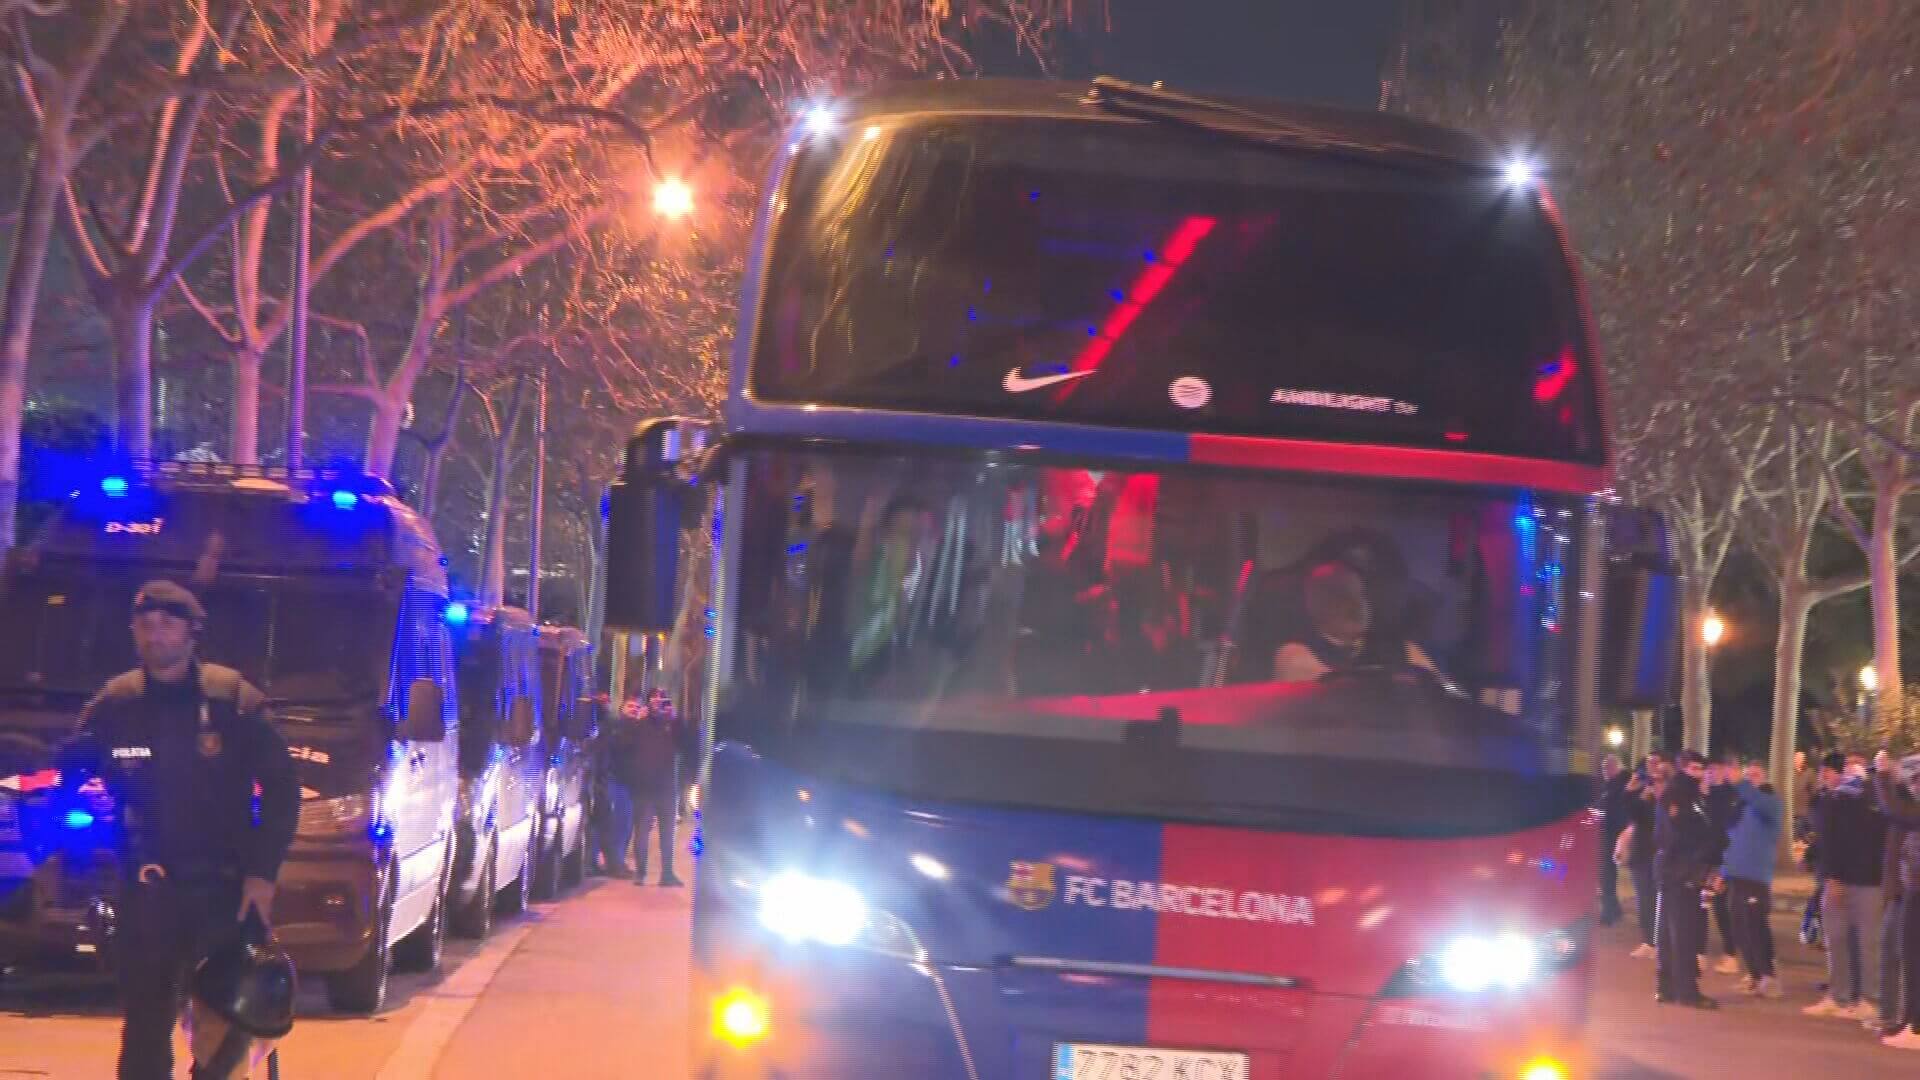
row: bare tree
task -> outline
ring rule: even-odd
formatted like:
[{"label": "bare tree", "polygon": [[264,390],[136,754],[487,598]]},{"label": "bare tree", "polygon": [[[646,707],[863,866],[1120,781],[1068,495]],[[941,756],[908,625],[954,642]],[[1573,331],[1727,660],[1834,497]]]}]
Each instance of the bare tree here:
[{"label": "bare tree", "polygon": [[[20,450],[31,340],[48,251],[61,200],[74,163],[102,133],[83,124],[82,109],[86,93],[127,18],[129,6],[120,0],[109,0],[85,11],[69,11],[66,5],[28,2],[10,4],[1,23],[8,52],[8,73],[17,115],[31,115],[32,160],[21,197],[19,226],[8,262],[0,318],[0,553],[14,544],[20,484]],[[36,41],[34,21],[56,21],[49,41]]]}]

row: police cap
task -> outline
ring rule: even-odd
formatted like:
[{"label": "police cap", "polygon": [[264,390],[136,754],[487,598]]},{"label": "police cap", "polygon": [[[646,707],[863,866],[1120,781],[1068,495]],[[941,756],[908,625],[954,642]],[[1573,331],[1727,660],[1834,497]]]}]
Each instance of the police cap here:
[{"label": "police cap", "polygon": [[137,616],[145,612],[156,611],[167,613],[190,623],[197,627],[203,623],[206,617],[204,608],[192,592],[182,586],[168,580],[154,580],[143,585],[136,594],[133,606],[133,615]]}]

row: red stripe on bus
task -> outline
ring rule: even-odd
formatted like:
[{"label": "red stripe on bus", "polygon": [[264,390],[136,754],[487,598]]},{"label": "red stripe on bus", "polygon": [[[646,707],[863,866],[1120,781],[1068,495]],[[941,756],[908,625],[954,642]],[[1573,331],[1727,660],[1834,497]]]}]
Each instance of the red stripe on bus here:
[{"label": "red stripe on bus", "polygon": [[1584,495],[1595,494],[1610,487],[1607,469],[1570,463],[1515,458],[1459,451],[1355,445],[1312,441],[1201,434],[1190,435],[1189,461],[1198,464],[1411,479],[1526,488]]}]

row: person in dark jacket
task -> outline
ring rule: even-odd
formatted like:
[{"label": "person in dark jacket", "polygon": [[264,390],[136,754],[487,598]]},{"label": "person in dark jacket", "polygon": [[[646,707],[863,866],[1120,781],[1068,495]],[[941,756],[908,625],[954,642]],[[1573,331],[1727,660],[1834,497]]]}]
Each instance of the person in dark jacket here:
[{"label": "person in dark jacket", "polygon": [[1768,783],[1766,766],[1756,762],[1747,764],[1744,777],[1732,787],[1740,799],[1740,812],[1731,830],[1720,870],[1727,887],[1723,891],[1747,974],[1742,989],[1748,994],[1777,998],[1783,995],[1775,971],[1775,953],[1770,921],[1772,909],[1771,887],[1775,868],[1776,850],[1783,826],[1784,802]]},{"label": "person in dark jacket", "polygon": [[1850,774],[1846,756],[1832,752],[1822,762],[1823,793],[1815,800],[1813,830],[1819,853],[1819,870],[1827,885],[1820,912],[1829,964],[1828,996],[1803,1011],[1808,1015],[1845,1017],[1865,1023],[1878,1021],[1878,1010],[1869,999],[1879,995],[1881,900],[1881,863],[1884,856],[1885,819],[1880,815],[1862,777]]},{"label": "person in dark jacket", "polygon": [[1903,995],[1905,936],[1904,927],[1905,903],[1901,869],[1902,852],[1910,830],[1903,820],[1891,812],[1901,804],[1881,797],[1882,781],[1888,782],[1894,795],[1899,795],[1898,763],[1892,760],[1888,751],[1883,750],[1876,754],[1869,775],[1869,792],[1887,823],[1882,865],[1880,945],[1879,1016],[1872,1026],[1883,1035],[1898,1033],[1904,1025]]},{"label": "person in dark jacket", "polygon": [[1656,805],[1664,784],[1659,760],[1649,756],[1646,763],[1632,774],[1627,783],[1625,803],[1626,826],[1630,831],[1626,865],[1634,887],[1640,943],[1633,951],[1633,958],[1650,959],[1656,956],[1657,894],[1653,873],[1656,821]]},{"label": "person in dark jacket", "polygon": [[1920,1050],[1920,753],[1900,759],[1892,769],[1880,771],[1875,778],[1875,797],[1880,811],[1900,833],[1900,844],[1889,876],[1899,884],[1900,896],[1903,978],[1906,990],[1898,1027],[1883,1033],[1882,1044],[1899,1049]]},{"label": "person in dark jacket", "polygon": [[173,1077],[172,1037],[188,975],[203,956],[237,935],[249,913],[268,921],[278,871],[298,824],[299,788],[286,744],[267,720],[265,698],[235,671],[199,661],[194,651],[206,614],[194,594],[169,581],[143,585],[134,599],[131,630],[141,667],[111,679],[83,712],[77,733],[60,748],[60,784],[76,788],[97,777],[116,806],[123,885],[117,918],[119,977],[124,1017],[118,1071],[121,1080],[158,1080]]},{"label": "person in dark jacket", "polygon": [[1601,847],[1600,886],[1600,924],[1608,927],[1620,921],[1623,911],[1618,895],[1619,868],[1614,861],[1614,849],[1619,838],[1630,822],[1627,787],[1632,777],[1614,754],[1606,754],[1601,763],[1602,784],[1599,805],[1603,822],[1603,842]]},{"label": "person in dark jacket", "polygon": [[1705,804],[1701,784],[1707,770],[1703,756],[1689,750],[1680,755],[1679,765],[1657,807],[1656,848],[1654,871],[1658,886],[1658,914],[1657,1001],[1707,1009],[1718,1008],[1717,1002],[1701,994],[1698,985],[1698,957],[1704,932],[1709,893],[1719,885],[1716,869],[1721,840]]},{"label": "person in dark jacket", "polygon": [[657,821],[661,870],[658,882],[661,887],[680,887],[673,864],[680,797],[679,763],[687,748],[688,730],[664,691],[656,687],[650,691],[644,705],[631,699],[623,709],[611,741],[610,758],[613,777],[631,794],[636,884],[645,884],[648,842]]}]

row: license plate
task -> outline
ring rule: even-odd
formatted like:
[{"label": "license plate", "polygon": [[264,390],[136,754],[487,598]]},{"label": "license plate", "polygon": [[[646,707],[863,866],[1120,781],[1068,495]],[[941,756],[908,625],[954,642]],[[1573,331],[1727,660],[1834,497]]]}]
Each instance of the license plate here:
[{"label": "license plate", "polygon": [[1053,1080],[1247,1080],[1249,1068],[1248,1056],[1239,1053],[1175,1050],[1139,1047],[1073,1043],[1056,1045]]}]

